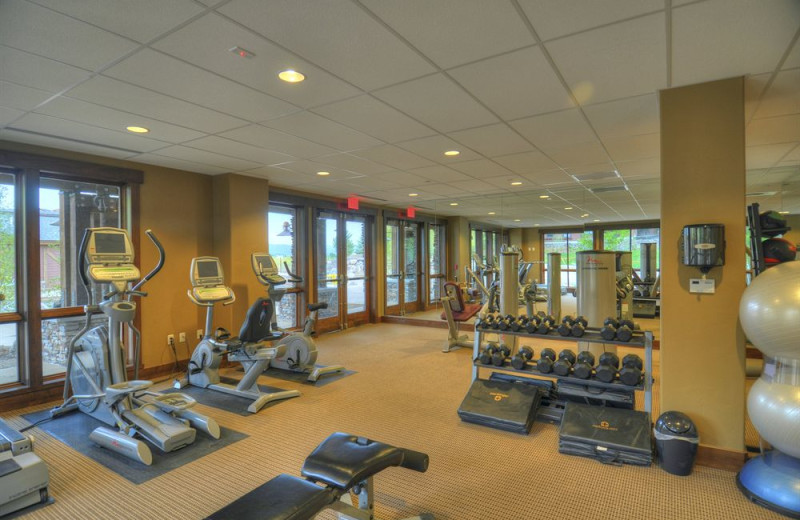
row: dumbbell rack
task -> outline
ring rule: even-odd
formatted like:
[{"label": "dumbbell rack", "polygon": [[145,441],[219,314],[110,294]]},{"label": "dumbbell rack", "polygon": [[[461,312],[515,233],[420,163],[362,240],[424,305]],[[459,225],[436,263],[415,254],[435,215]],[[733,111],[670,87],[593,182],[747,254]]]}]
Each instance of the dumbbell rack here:
[{"label": "dumbbell rack", "polygon": [[[651,331],[634,331],[632,339],[628,342],[606,340],[601,337],[599,328],[587,328],[583,336],[579,337],[571,336],[562,336],[554,330],[547,334],[538,334],[523,332],[479,329],[479,320],[476,324],[474,339],[472,380],[478,379],[479,368],[495,371],[511,372],[537,378],[545,378],[568,381],[577,384],[607,389],[617,389],[636,390],[644,392],[644,407],[646,412],[652,412],[652,357],[653,335]],[[502,366],[488,365],[480,363],[478,359],[481,349],[484,345],[482,338],[487,334],[503,336],[511,336],[528,338],[534,340],[550,341],[599,343],[624,347],[643,348],[645,356],[644,365],[643,382],[636,386],[628,386],[617,380],[607,383],[594,379],[581,379],[570,376],[562,376],[552,373],[544,373],[537,371],[535,362],[527,362],[525,369],[514,369],[508,361]],[[511,356],[516,352],[512,351]]]}]

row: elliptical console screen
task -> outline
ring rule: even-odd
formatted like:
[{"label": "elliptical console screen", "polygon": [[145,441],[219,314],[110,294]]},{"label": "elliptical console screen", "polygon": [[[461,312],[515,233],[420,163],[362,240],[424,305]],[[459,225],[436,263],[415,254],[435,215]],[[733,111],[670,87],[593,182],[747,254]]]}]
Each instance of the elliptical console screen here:
[{"label": "elliptical console screen", "polygon": [[95,252],[98,254],[125,254],[126,252],[125,235],[121,233],[112,233],[98,232],[94,234]]},{"label": "elliptical console screen", "polygon": [[197,261],[197,274],[198,278],[215,278],[219,277],[218,262],[214,260],[206,260],[202,261]]}]

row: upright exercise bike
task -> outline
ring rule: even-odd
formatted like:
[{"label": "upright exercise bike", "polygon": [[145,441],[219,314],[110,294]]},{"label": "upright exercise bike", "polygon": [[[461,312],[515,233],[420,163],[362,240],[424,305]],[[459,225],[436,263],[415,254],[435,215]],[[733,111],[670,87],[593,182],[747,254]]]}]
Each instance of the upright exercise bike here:
[{"label": "upright exercise bike", "polygon": [[[264,303],[263,298],[256,302],[248,313],[238,338],[227,339],[227,331],[217,329],[223,333],[216,335],[212,332],[214,304],[231,305],[236,299],[232,289],[224,284],[224,273],[218,257],[196,257],[191,261],[190,276],[192,287],[187,293],[190,300],[197,305],[207,309],[204,336],[191,355],[186,376],[175,383],[174,388],[181,388],[188,384],[252,400],[247,410],[254,414],[269,402],[300,396],[300,392],[296,390],[287,390],[265,393],[260,390],[257,381],[260,374],[267,369],[272,360],[285,353],[286,346],[268,347],[265,341],[279,340],[283,334],[270,332],[274,309],[271,302]],[[236,386],[220,382],[219,367],[224,355],[229,361],[241,363],[245,374]]]},{"label": "upright exercise bike", "polygon": [[[285,370],[309,374],[307,380],[315,383],[321,376],[344,371],[344,367],[340,365],[320,366],[315,365],[318,353],[317,347],[312,337],[319,310],[327,308],[327,303],[311,303],[307,307],[309,313],[305,321],[302,333],[294,332],[286,332],[275,346],[287,348],[285,353],[278,356],[270,362],[270,367]],[[288,280],[279,274],[277,264],[270,254],[262,252],[256,252],[251,255],[251,264],[258,281],[267,287],[269,299],[277,306],[286,291],[280,287]],[[303,279],[295,274],[287,270],[293,283],[302,283]],[[276,311],[273,315],[272,330],[279,330]]]},{"label": "upright exercise bike", "polygon": [[[164,452],[170,452],[194,443],[197,428],[215,439],[220,438],[220,429],[215,420],[190,410],[196,401],[182,393],[161,394],[149,391],[152,381],[138,380],[141,335],[134,325],[136,305],[130,298],[147,296],[140,288],[163,267],[165,256],[164,249],[150,230],[145,232],[159,252],[159,263],[144,279],[134,264],[134,252],[126,230],[102,227],[87,229],[81,242],[78,256],[79,274],[88,296],[85,325],[70,341],[67,362],[63,404],[50,412],[53,417],[77,409],[116,429],[101,426],[92,431],[90,439],[101,446],[147,465],[152,464],[152,453],[148,445],[137,438],[143,438]],[[134,380],[127,380],[123,336],[124,326],[133,334]],[[92,284],[111,284],[110,290],[99,304],[94,304]],[[103,312],[108,318],[108,324],[91,328],[91,316]]]}]

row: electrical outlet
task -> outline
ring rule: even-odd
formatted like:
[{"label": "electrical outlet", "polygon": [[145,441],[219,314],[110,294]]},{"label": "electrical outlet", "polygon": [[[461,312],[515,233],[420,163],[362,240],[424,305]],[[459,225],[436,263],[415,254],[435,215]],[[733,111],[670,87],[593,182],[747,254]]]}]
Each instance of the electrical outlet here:
[{"label": "electrical outlet", "polygon": [[180,332],[179,335],[179,342],[184,343],[186,342],[186,333],[184,332]]},{"label": "electrical outlet", "polygon": [[203,335],[203,333],[202,329],[197,329],[196,331],[196,335],[197,339],[202,339]]},{"label": "electrical outlet", "polygon": [[174,334],[169,334],[167,337],[167,345],[169,346],[173,346],[175,342],[175,339]]}]

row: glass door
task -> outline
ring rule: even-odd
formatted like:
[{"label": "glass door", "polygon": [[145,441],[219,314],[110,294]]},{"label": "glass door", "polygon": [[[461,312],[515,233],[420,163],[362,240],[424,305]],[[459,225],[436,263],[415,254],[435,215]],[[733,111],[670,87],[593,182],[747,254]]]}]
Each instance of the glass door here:
[{"label": "glass door", "polygon": [[315,235],[317,301],[328,303],[328,308],[319,311],[317,329],[321,331],[337,330],[368,322],[369,318],[369,259],[367,254],[368,226],[367,217],[332,211],[319,211],[316,218]]},{"label": "glass door", "polygon": [[422,224],[414,222],[387,220],[385,231],[386,269],[386,315],[403,315],[424,309],[424,303],[420,293],[425,286],[423,278],[425,274],[420,261],[421,256]]}]

